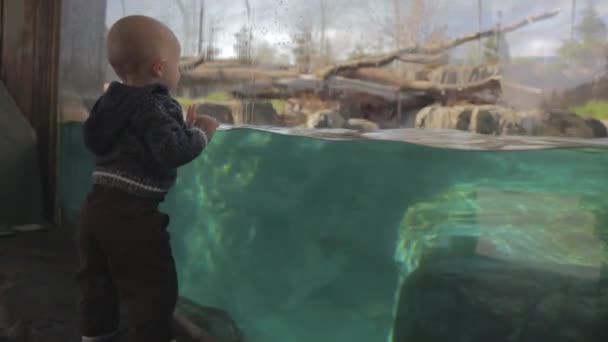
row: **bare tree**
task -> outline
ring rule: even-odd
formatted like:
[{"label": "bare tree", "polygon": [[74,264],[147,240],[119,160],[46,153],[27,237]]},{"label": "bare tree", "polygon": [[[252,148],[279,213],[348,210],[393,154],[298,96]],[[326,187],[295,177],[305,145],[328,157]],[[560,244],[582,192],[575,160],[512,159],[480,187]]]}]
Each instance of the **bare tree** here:
[{"label": "bare tree", "polygon": [[199,16],[198,29],[198,40],[197,55],[202,55],[203,53],[204,31],[205,13],[205,0],[200,0]]},{"label": "bare tree", "polygon": [[436,13],[440,6],[440,0],[410,0],[406,2],[403,0],[391,0],[389,4],[386,0],[383,2],[372,2],[370,6],[366,6],[362,8],[365,12],[365,17],[371,21],[370,26],[375,28],[380,37],[387,37],[392,43],[393,48],[397,50],[409,46],[417,44],[422,44],[426,42],[430,34],[435,28]]},{"label": "bare tree", "polygon": [[327,43],[326,39],[327,39],[326,35],[327,25],[327,14],[328,16],[327,9],[327,5],[326,0],[319,0],[320,10],[320,35],[321,33],[319,52],[322,56],[325,52],[326,45]]},{"label": "bare tree", "polygon": [[439,4],[437,0],[410,0],[408,9],[408,13],[404,19],[402,34],[405,46],[426,43],[431,33],[436,29],[435,20],[436,19],[435,14],[439,8]]},{"label": "bare tree", "polygon": [[198,42],[198,35],[202,33],[198,26],[201,19],[202,6],[204,6],[204,4],[196,0],[177,0],[177,5],[180,13],[183,27],[183,38],[184,54],[196,54]]},{"label": "bare tree", "polygon": [[427,34],[425,40],[425,44],[431,45],[438,44],[444,41],[448,40],[448,26],[446,25],[437,25]]},{"label": "bare tree", "polygon": [[333,54],[332,44],[327,34],[328,29],[332,23],[331,19],[336,17],[336,11],[342,4],[337,3],[335,0],[319,0],[319,31],[318,54],[315,63],[319,66],[327,65],[333,62],[334,57]]},{"label": "bare tree", "polygon": [[281,61],[279,59],[279,54],[277,48],[270,44],[266,41],[262,40],[257,43],[254,48],[253,57],[256,64],[261,65],[272,65],[276,64]]},{"label": "bare tree", "polygon": [[[403,36],[402,31],[402,1],[400,0],[393,0],[394,6],[394,29],[392,32],[392,37],[395,43],[395,49],[399,49],[403,47],[402,36]],[[390,28],[389,31],[390,33]]]},{"label": "bare tree", "polygon": [[177,0],[177,4],[180,12],[182,16],[183,34],[184,34],[183,39],[183,44],[185,48],[184,54],[185,53],[189,52],[187,47],[189,46],[189,39],[190,33],[192,30],[192,28],[188,13],[188,8],[184,2],[184,0]]},{"label": "bare tree", "polygon": [[313,29],[312,18],[305,16],[303,16],[301,21],[297,25],[294,33],[292,34],[292,38],[295,45],[292,51],[294,56],[295,63],[302,72],[308,73],[312,71],[313,67],[313,60],[315,56],[314,46]]},{"label": "bare tree", "polygon": [[[338,74],[352,72],[364,68],[376,68],[388,65],[396,61],[421,64],[432,64],[441,59],[441,55],[446,51],[458,46],[480,39],[494,36],[497,32],[496,28],[484,31],[472,33],[448,40],[432,44],[422,45],[417,44],[397,50],[385,55],[372,56],[359,60],[343,62],[317,71],[317,75],[324,79]],[[549,11],[542,14],[526,18],[520,21],[507,26],[501,27],[500,32],[506,34],[514,31],[531,24],[548,19],[553,18],[559,14],[561,10],[557,10]]]},{"label": "bare tree", "polygon": [[302,71],[306,72],[316,68],[328,65],[334,61],[333,45],[328,36],[328,31],[336,14],[336,10],[344,5],[342,2],[337,2],[334,0],[318,0],[311,2],[302,2],[296,7],[291,8],[296,19],[293,23],[294,29],[292,36],[292,40],[295,46],[292,51],[296,63]]}]

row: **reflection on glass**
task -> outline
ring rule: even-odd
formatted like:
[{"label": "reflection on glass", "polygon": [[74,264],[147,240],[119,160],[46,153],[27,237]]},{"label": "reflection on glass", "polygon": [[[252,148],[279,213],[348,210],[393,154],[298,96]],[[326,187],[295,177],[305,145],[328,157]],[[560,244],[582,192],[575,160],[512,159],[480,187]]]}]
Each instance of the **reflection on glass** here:
[{"label": "reflection on glass", "polygon": [[[176,96],[182,104],[199,103],[199,112],[214,116],[226,125],[203,155],[183,170],[164,207],[172,215],[172,241],[178,264],[181,294],[199,305],[225,309],[251,341],[537,341],[605,341],[606,243],[608,224],[608,150],[605,137],[608,114],[608,7],[601,2],[551,1],[404,1],[254,0],[231,3],[191,0],[173,2],[122,0],[98,1],[95,5],[65,0],[64,12],[81,14],[63,23],[61,108],[61,209],[68,219],[74,218],[88,188],[93,163],[81,140],[81,124],[105,84],[116,79],[101,54],[105,29],[123,15],[145,14],[164,21],[178,34],[183,46],[182,81]],[[106,19],[87,22],[86,14],[102,17]]]}]

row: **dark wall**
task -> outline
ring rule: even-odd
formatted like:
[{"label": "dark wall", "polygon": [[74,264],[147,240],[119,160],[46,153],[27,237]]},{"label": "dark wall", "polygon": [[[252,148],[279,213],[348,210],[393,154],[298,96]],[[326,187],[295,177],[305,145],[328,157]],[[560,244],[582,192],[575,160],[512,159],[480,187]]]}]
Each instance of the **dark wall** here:
[{"label": "dark wall", "polygon": [[[37,183],[42,178],[46,209],[46,216],[51,218],[53,211],[55,169],[54,164],[56,133],[56,97],[57,65],[61,8],[59,0],[1,0],[0,29],[2,33],[1,45],[0,74],[6,89],[2,95],[2,101],[6,102],[15,101],[10,109],[2,105],[9,112],[3,113],[5,119],[21,113],[28,121],[22,124],[30,124],[36,134],[37,146],[30,131],[21,129],[14,131],[16,122],[3,120],[0,129],[11,134],[25,134],[20,141],[13,141],[12,152],[23,149],[37,157],[39,165],[29,164],[32,173],[16,173],[18,178],[33,177],[32,182]],[[13,194],[3,193],[11,199]],[[7,158],[2,161],[6,166]],[[17,142],[24,146],[16,146]]]}]

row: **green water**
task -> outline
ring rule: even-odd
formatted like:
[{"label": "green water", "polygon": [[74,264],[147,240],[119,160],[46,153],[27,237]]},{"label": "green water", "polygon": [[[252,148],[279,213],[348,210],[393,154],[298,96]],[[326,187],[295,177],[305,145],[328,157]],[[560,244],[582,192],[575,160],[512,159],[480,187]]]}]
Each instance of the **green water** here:
[{"label": "green water", "polygon": [[[193,163],[180,170],[178,182],[165,203],[165,210],[172,214],[171,231],[182,294],[202,304],[220,307],[230,312],[252,342],[358,342],[386,341],[392,329],[400,285],[418,268],[421,258],[438,250],[447,250],[460,237],[475,237],[474,253],[521,265],[534,266],[541,272],[576,273],[583,268],[595,283],[600,279],[607,254],[605,232],[608,228],[608,149],[561,149],[507,152],[442,149],[392,141],[368,140],[332,141],[246,129],[236,129],[218,133],[205,153]],[[81,144],[78,124],[62,128],[61,204],[68,216],[75,214],[88,189],[92,162]],[[417,341],[436,341],[427,337]]]}]

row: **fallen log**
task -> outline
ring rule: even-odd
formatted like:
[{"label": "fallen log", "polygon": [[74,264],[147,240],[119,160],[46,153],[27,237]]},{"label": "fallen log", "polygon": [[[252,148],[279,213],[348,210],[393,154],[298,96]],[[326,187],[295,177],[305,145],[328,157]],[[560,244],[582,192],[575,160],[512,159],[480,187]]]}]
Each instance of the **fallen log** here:
[{"label": "fallen log", "polygon": [[261,69],[253,67],[233,65],[211,65],[204,64],[184,74],[184,80],[205,81],[234,81],[273,80],[284,78],[293,78],[298,77],[299,73],[293,70],[278,69],[274,70]]},{"label": "fallen log", "polygon": [[437,84],[430,81],[418,81],[395,79],[384,79],[381,85],[377,79],[372,81],[353,78],[347,78],[339,76],[324,80],[285,79],[271,84],[263,83],[249,83],[237,87],[231,92],[235,97],[242,98],[254,97],[259,99],[288,98],[304,94],[316,94],[322,96],[345,94],[352,94],[361,93],[376,96],[389,101],[405,100],[410,97],[430,96],[441,102],[447,97],[457,95],[461,97],[486,89],[493,90],[500,89],[501,76],[495,75],[474,82],[454,84]]},{"label": "fallen log", "polygon": [[[338,74],[363,68],[375,68],[385,66],[397,60],[423,64],[434,60],[437,56],[446,51],[453,48],[466,43],[483,38],[492,36],[497,33],[496,28],[484,31],[464,35],[453,39],[428,46],[411,46],[385,55],[369,57],[357,60],[345,62],[330,66],[320,70],[316,73],[319,77],[325,79]],[[549,19],[558,15],[562,11],[558,9],[535,16],[530,17],[503,28],[499,31],[506,34],[536,22]]]}]

